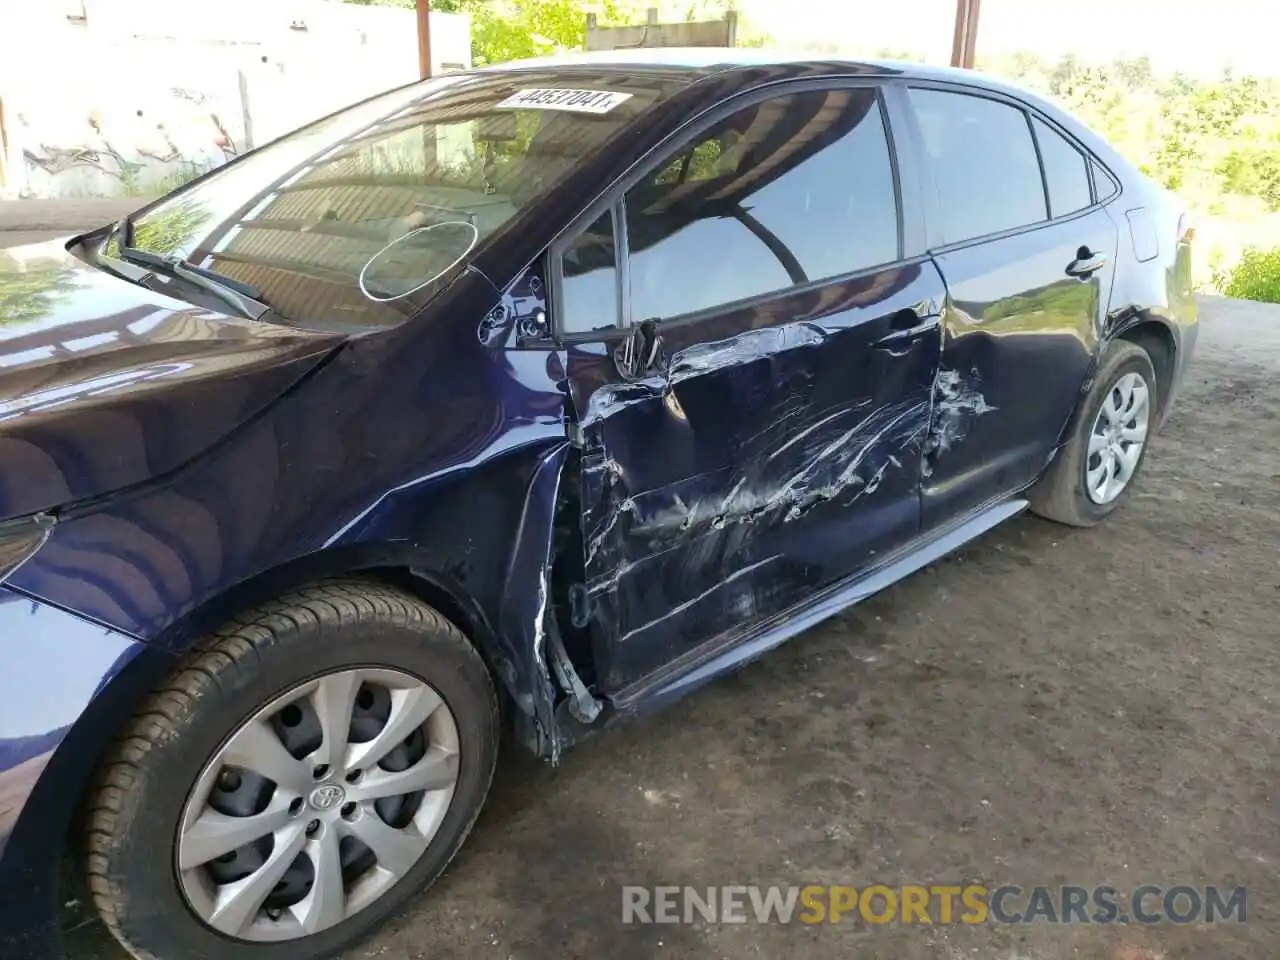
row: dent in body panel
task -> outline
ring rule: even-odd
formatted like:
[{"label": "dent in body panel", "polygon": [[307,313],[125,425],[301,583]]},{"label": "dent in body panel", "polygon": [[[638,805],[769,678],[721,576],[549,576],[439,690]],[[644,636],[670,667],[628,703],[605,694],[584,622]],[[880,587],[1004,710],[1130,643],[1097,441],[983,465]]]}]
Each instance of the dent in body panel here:
[{"label": "dent in body panel", "polygon": [[547,483],[546,459],[566,451],[562,355],[556,351],[511,350],[479,341],[476,328],[499,294],[487,281],[472,272],[442,292],[438,315],[350,342],[312,377],[203,457],[175,472],[164,484],[108,500],[91,512],[62,520],[44,548],[12,578],[15,587],[144,639],[159,648],[178,652],[225,616],[223,604],[253,604],[315,579],[367,571],[397,571],[439,597],[485,655],[525,718],[536,716],[546,669],[535,665],[534,615],[539,572],[546,566],[555,489]]},{"label": "dent in body panel", "polygon": [[[792,392],[780,416],[744,442],[739,467],[726,495],[705,496],[699,492],[699,475],[657,490],[633,491],[604,439],[588,446],[583,459],[584,502],[587,506],[584,535],[589,588],[594,593],[611,588],[628,565],[661,553],[680,541],[720,533],[739,525],[790,523],[801,518],[820,503],[841,500],[846,506],[875,493],[888,470],[900,469],[913,456],[944,453],[964,438],[971,420],[996,410],[983,396],[979,373],[939,369],[931,390],[873,408],[869,402],[819,413],[806,408],[802,395]],[[636,403],[661,397],[670,421],[684,421],[675,387],[683,380],[708,370],[768,357],[791,348],[822,345],[826,335],[816,324],[802,323],[748,332],[731,340],[693,347],[674,358],[665,376],[601,387],[591,396],[582,425],[588,426]],[[623,540],[644,544],[639,553],[622,547]]]},{"label": "dent in body panel", "polygon": [[[661,552],[675,540],[718,533],[739,524],[786,523],[798,520],[818,504],[848,495],[848,503],[876,491],[887,468],[902,467],[902,459],[927,429],[929,400],[917,398],[872,409],[844,408],[824,416],[794,435],[789,418],[782,418],[746,442],[747,452],[727,495],[708,497],[698,494],[696,476],[669,488],[632,494],[607,454],[586,470],[602,473],[613,487],[606,499],[613,506],[599,523],[589,526],[586,561],[590,567],[624,518],[631,517],[625,536],[647,541],[650,556]],[[899,452],[876,455],[876,450],[886,448]]]},{"label": "dent in body panel", "polygon": [[[614,639],[618,644],[720,591],[725,605],[742,621],[764,607],[766,595],[788,570],[787,557],[762,546],[827,503],[842,511],[876,495],[887,477],[906,470],[912,490],[918,485],[920,459],[926,452],[944,453],[964,438],[969,422],[995,409],[984,398],[978,376],[943,370],[917,384],[905,385],[890,402],[875,403],[869,395],[841,406],[814,407],[808,393],[814,365],[801,359],[812,349],[821,349],[830,335],[818,323],[802,322],[747,332],[727,340],[697,345],[675,354],[665,372],[637,381],[599,386],[591,395],[582,416],[585,440],[582,461],[583,547],[587,596],[603,599],[643,565],[664,564],[663,555],[680,556],[679,567],[692,573],[704,568],[723,570],[724,576],[706,591],[664,607],[658,619],[627,629]],[[760,429],[737,440],[731,468],[698,473],[655,488],[639,487],[611,448],[606,420],[647,401],[662,425],[648,421],[646,435],[655,438],[655,456],[662,456],[663,437],[697,446],[699,438],[680,401],[682,383],[706,372],[764,361],[780,394],[776,415]]]},{"label": "dent in body panel", "polygon": [[554,765],[563,749],[573,739],[570,731],[562,730],[557,718],[558,695],[555,682],[568,699],[570,714],[579,722],[590,725],[599,715],[602,706],[587,691],[565,649],[553,605],[553,580],[556,556],[556,514],[561,505],[563,475],[570,447],[567,441],[546,452],[538,462],[528,488],[505,581],[502,603],[502,625],[505,644],[520,665],[520,675],[529,679],[526,688],[515,683],[517,707],[534,721],[534,741],[527,744],[535,753],[547,756]]},{"label": "dent in body panel", "polygon": [[981,391],[981,376],[975,368],[964,376],[960,371],[940,368],[933,388],[934,406],[926,452],[930,455],[924,466],[927,475],[931,468],[931,462],[965,438],[973,419],[998,410],[987,401]]}]

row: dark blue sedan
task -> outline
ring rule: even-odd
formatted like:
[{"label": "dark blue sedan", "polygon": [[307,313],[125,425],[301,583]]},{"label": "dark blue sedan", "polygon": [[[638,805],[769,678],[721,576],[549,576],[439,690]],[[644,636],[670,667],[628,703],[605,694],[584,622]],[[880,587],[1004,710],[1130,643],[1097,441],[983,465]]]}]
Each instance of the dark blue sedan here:
[{"label": "dark blue sedan", "polygon": [[[1105,519],[1133,488],[1151,437],[1168,414],[1196,340],[1188,224],[1176,202],[1075,120],[1030,94],[965,73],[889,64],[744,59],[727,50],[525,63],[444,77],[367,100],[251,153],[119,222],[73,240],[0,253],[0,522],[0,956],[12,960],[57,956],[57,908],[83,882],[110,931],[138,957],[285,960],[329,956],[361,938],[436,878],[462,844],[487,794],[501,734],[548,759],[609,722],[665,703],[909,574],[1026,508],[1077,527]],[[73,854],[79,878],[59,875],[63,851]]]}]

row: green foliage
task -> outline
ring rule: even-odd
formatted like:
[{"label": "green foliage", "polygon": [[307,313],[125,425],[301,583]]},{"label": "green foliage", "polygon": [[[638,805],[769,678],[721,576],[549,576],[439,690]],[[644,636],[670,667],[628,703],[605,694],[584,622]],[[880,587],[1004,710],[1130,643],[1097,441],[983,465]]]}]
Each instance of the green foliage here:
[{"label": "green foliage", "polygon": [[1261,197],[1271,210],[1280,210],[1280,144],[1273,146],[1246,145],[1230,151],[1215,171],[1223,178],[1224,189],[1236,195]]},{"label": "green foliage", "polygon": [[[549,54],[558,48],[579,49],[585,44],[586,9],[580,0],[474,0],[470,0],[465,9],[472,15],[472,53],[474,65],[481,66],[510,60]],[[605,15],[614,12],[610,3]]]},{"label": "green foliage", "polygon": [[1267,251],[1252,248],[1244,251],[1238,263],[1230,272],[1220,278],[1220,286],[1226,296],[1280,304],[1280,248]]},{"label": "green foliage", "polygon": [[1033,54],[1021,53],[981,63],[983,69],[1010,77],[1057,100],[1107,138],[1131,160],[1172,190],[1198,189],[1215,196],[1230,192],[1262,198],[1271,209],[1280,209],[1280,81],[1228,74],[1210,82],[1177,74],[1157,76],[1146,58],[1117,61],[1108,65],[1086,64],[1071,54],[1052,64]]},{"label": "green foliage", "polygon": [[1055,100],[1093,128],[1146,173],[1180,195],[1192,213],[1198,236],[1193,262],[1197,287],[1222,286],[1244,246],[1268,249],[1280,245],[1280,79],[1264,79],[1225,73],[1215,79],[1198,79],[1179,74],[1157,75],[1146,58],[1091,65],[1072,55],[1053,62],[1026,52],[980,62],[982,70],[1006,76]]},{"label": "green foliage", "polygon": [[[507,61],[551,54],[559,50],[578,50],[584,48],[587,15],[595,13],[601,24],[644,23],[647,7],[657,7],[662,21],[719,19],[738,6],[736,0],[431,0],[432,11],[470,14],[472,22],[472,58],[475,66],[484,66]],[[762,47],[770,43],[767,35],[752,32],[739,23],[739,46]],[[345,0],[350,3],[414,8],[417,0]]]}]

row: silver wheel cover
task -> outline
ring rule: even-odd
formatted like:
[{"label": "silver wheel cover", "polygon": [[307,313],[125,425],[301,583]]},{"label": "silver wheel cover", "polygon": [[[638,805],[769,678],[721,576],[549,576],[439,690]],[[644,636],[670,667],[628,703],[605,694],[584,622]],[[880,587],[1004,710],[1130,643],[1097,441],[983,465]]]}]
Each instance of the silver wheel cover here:
[{"label": "silver wheel cover", "polygon": [[1110,388],[1093,423],[1085,465],[1085,489],[1090,500],[1096,504],[1103,505],[1113,502],[1129,484],[1137,467],[1147,438],[1150,415],[1150,392],[1146,381],[1138,373],[1127,373],[1120,377]]},{"label": "silver wheel cover", "polygon": [[459,766],[459,740],[455,718],[441,696],[423,680],[392,669],[347,669],[307,681],[266,705],[238,728],[204,767],[182,811],[176,855],[181,889],[191,907],[206,924],[224,936],[251,941],[280,941],[308,936],[334,926],[373,903],[415,866],[436,834],[453,800]]}]

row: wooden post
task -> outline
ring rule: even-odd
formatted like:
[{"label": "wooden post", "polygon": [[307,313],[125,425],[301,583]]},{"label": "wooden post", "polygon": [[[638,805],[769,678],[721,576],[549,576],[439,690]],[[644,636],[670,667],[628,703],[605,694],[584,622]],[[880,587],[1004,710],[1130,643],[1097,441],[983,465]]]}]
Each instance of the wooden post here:
[{"label": "wooden post", "polygon": [[430,0],[416,0],[416,9],[419,57],[420,77],[425,80],[431,76],[431,47],[429,14],[430,16]]},{"label": "wooden post", "polygon": [[7,181],[8,139],[5,124],[4,106],[3,99],[0,97],[0,196],[3,196]]},{"label": "wooden post", "polygon": [[976,43],[978,28],[980,0],[957,0],[955,27],[951,60],[951,66],[972,69],[975,63]]},{"label": "wooden post", "polygon": [[243,135],[243,151],[237,149],[237,153],[244,152],[254,149],[255,145],[251,105],[251,89],[249,79],[244,69],[238,69],[237,73],[238,87],[242,119]]}]

